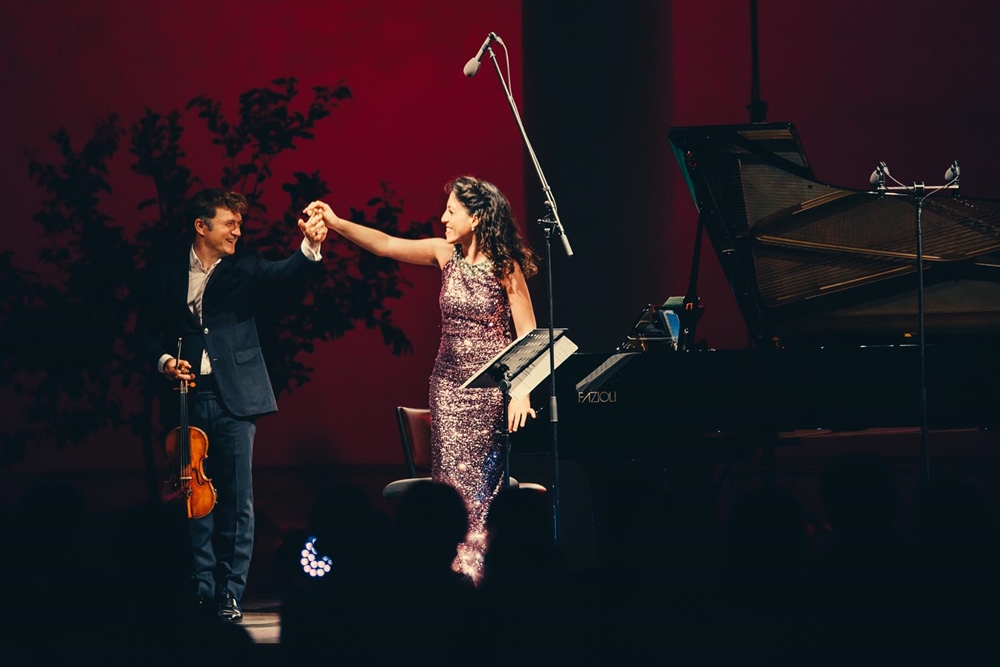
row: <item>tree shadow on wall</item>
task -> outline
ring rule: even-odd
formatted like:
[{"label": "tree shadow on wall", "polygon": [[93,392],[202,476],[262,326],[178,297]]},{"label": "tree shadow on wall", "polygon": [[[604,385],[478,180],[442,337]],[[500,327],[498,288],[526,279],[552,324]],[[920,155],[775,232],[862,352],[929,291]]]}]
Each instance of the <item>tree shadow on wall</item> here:
[{"label": "tree shadow on wall", "polygon": [[[288,182],[276,183],[273,171],[287,152],[314,138],[315,127],[352,96],[346,86],[314,87],[309,105],[297,104],[297,79],[286,78],[241,94],[236,119],[226,118],[220,102],[201,95],[190,101],[185,109],[162,114],[149,109],[128,127],[116,114],[101,122],[79,150],[62,128],[52,136],[59,158],[46,163],[31,155],[28,174],[44,194],[43,207],[33,218],[47,241],[32,271],[16,267],[9,253],[0,255],[0,286],[5,294],[0,309],[0,383],[9,415],[0,434],[0,466],[19,461],[35,443],[77,444],[105,428],[127,428],[143,439],[148,465],[152,466],[153,392],[130,355],[128,341],[137,308],[136,274],[163,252],[190,242],[190,224],[183,220],[184,200],[202,185],[218,185],[244,193],[249,203],[244,233],[250,245],[270,260],[285,257],[301,238],[296,222],[306,204],[331,192],[320,172],[294,172]],[[395,261],[376,257],[331,234],[323,244],[325,272],[318,272],[305,284],[268,295],[258,312],[265,355],[276,394],[307,383],[313,369],[306,363],[316,341],[338,338],[356,327],[377,328],[395,355],[412,352],[410,341],[394,320],[386,299],[402,297],[406,283]],[[111,160],[124,144],[131,155],[130,171],[147,180],[154,195],[136,203],[140,226],[131,236],[102,210],[102,202],[112,195]],[[363,206],[350,208],[351,220],[397,235],[414,238],[430,234],[433,218],[401,228],[402,203],[385,183]],[[220,156],[221,175],[203,182],[185,164],[183,119],[192,112],[204,123]]]}]

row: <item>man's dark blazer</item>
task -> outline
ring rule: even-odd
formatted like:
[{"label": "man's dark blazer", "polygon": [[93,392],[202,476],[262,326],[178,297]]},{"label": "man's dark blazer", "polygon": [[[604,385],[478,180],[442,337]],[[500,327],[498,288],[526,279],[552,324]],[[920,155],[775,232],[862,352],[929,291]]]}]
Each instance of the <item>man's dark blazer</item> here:
[{"label": "man's dark blazer", "polygon": [[136,351],[142,367],[155,371],[162,355],[176,356],[178,337],[183,339],[181,358],[190,362],[196,376],[200,370],[202,351],[207,349],[218,394],[227,408],[237,417],[254,417],[275,412],[277,406],[261,350],[254,313],[256,298],[262,288],[303,276],[320,263],[311,261],[299,250],[286,260],[271,262],[252,252],[238,250],[235,254],[222,259],[211,275],[205,288],[201,324],[187,306],[190,245],[148,270],[144,280],[136,331]]}]

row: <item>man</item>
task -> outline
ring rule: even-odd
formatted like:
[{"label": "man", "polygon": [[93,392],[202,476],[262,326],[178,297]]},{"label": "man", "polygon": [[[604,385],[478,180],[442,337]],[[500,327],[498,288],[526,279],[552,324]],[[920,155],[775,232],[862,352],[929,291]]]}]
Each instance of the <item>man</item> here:
[{"label": "man", "polygon": [[[254,315],[254,301],[261,288],[298,278],[320,265],[320,245],[327,231],[321,218],[297,222],[304,236],[301,249],[285,260],[270,262],[252,253],[236,251],[247,202],[241,194],[220,189],[206,189],[196,193],[188,203],[185,220],[193,224],[195,235],[192,245],[151,271],[136,327],[140,361],[165,375],[164,390],[176,388],[182,379],[195,382],[188,404],[190,424],[205,431],[209,441],[206,471],[218,493],[217,505],[207,516],[189,521],[198,608],[216,613],[223,622],[239,623],[243,618],[240,602],[245,588],[253,546],[254,522],[251,465],[256,418],[278,410],[261,351]],[[165,407],[160,411],[166,419],[178,417],[179,411]],[[182,353],[176,354],[179,338]]]}]

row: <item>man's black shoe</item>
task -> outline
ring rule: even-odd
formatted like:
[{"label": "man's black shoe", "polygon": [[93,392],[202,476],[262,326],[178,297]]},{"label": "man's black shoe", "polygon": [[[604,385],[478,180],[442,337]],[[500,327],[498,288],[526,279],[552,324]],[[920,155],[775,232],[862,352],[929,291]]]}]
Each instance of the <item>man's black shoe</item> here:
[{"label": "man's black shoe", "polygon": [[230,591],[227,589],[222,592],[219,601],[218,617],[221,621],[229,623],[241,623],[243,619],[243,614],[238,603]]}]

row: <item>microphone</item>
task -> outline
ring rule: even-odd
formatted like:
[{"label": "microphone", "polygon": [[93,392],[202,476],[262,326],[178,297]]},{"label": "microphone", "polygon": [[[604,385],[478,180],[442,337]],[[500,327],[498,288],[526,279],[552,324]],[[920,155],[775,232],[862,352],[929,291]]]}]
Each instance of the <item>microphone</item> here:
[{"label": "microphone", "polygon": [[945,181],[949,183],[953,181],[957,181],[960,175],[960,168],[957,159],[952,164],[946,171],[944,175]]},{"label": "microphone", "polygon": [[493,32],[490,32],[477,54],[466,63],[463,71],[466,76],[470,78],[475,76],[479,69],[481,64],[481,60],[492,41],[496,41],[503,46],[504,42]]},{"label": "microphone", "polygon": [[869,181],[871,186],[877,190],[879,200],[882,200],[886,191],[885,178],[889,173],[887,165],[883,162],[879,162],[875,169],[870,176]]},{"label": "microphone", "polygon": [[871,173],[869,181],[872,187],[878,187],[878,186],[882,180],[882,174],[880,169],[877,166],[876,169]]},{"label": "microphone", "polygon": [[877,188],[884,188],[885,182],[885,176],[889,174],[888,166],[884,162],[880,162],[872,173],[871,173],[869,181],[871,186]]}]

